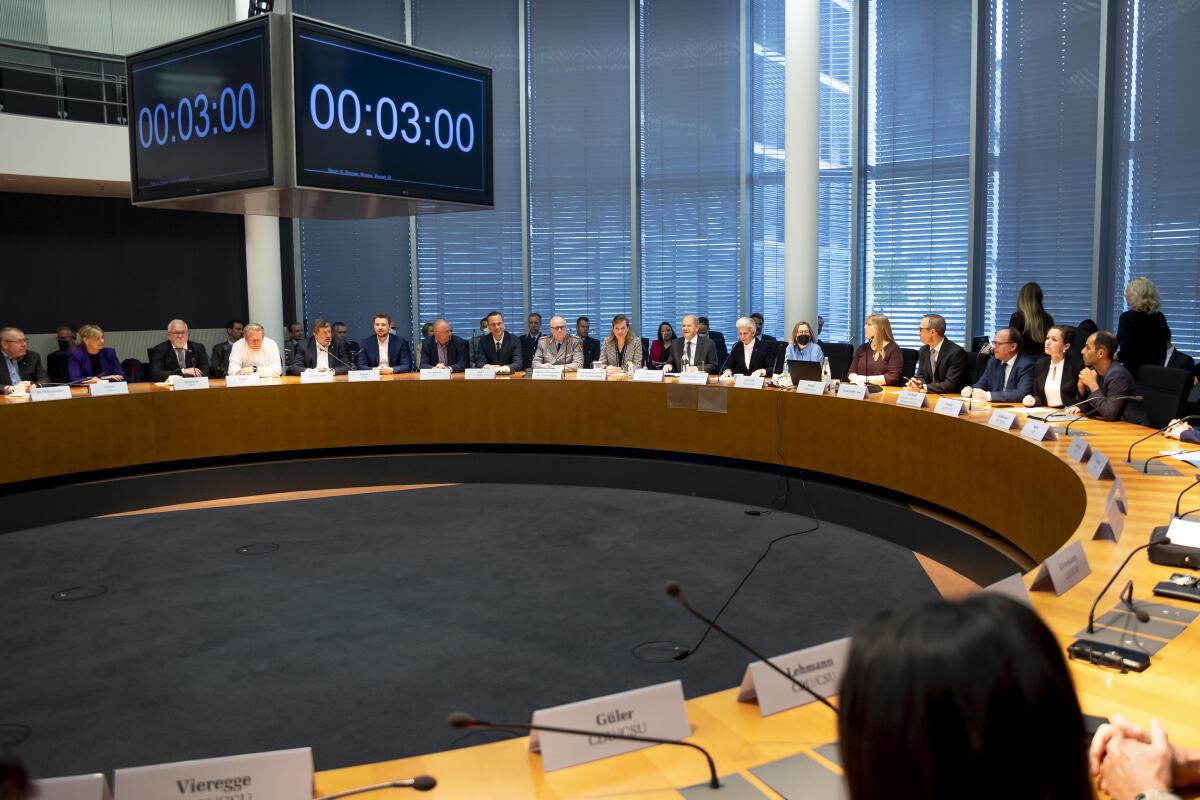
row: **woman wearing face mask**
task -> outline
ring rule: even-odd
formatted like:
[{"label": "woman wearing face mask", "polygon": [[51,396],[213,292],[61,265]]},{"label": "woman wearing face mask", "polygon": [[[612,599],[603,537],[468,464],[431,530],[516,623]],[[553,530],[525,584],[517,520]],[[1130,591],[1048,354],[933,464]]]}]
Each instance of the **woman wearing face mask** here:
[{"label": "woman wearing face mask", "polygon": [[816,341],[809,323],[805,321],[799,321],[794,327],[790,338],[790,342],[785,349],[780,351],[780,357],[775,369],[776,374],[786,371],[788,361],[793,360],[821,363],[825,356],[820,346]]},{"label": "woman wearing face mask", "polygon": [[1040,359],[1035,366],[1033,392],[1022,400],[1026,407],[1043,406],[1056,408],[1073,405],[1080,399],[1077,384],[1081,363],[1067,357],[1074,341],[1074,329],[1069,326],[1055,325],[1046,330],[1044,348],[1045,354],[1050,357]]}]

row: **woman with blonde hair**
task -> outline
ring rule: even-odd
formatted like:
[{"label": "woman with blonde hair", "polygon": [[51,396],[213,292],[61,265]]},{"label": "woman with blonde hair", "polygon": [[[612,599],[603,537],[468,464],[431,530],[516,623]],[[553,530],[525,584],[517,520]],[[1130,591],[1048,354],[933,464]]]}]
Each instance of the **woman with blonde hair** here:
[{"label": "woman with blonde hair", "polygon": [[1150,279],[1145,277],[1136,277],[1129,282],[1124,296],[1130,309],[1121,314],[1117,328],[1118,358],[1136,381],[1141,367],[1146,364],[1163,365],[1166,360],[1167,348],[1171,338],[1170,329],[1164,316],[1160,311],[1161,299],[1158,289]]},{"label": "woman with blonde hair", "polygon": [[71,351],[68,356],[68,366],[71,384],[89,384],[104,381],[125,381],[124,372],[113,348],[104,346],[104,332],[98,325],[82,325],[78,332],[83,345]]},{"label": "woman with blonde hair", "polygon": [[1043,290],[1037,282],[1027,282],[1021,289],[1018,296],[1017,309],[1010,317],[1009,326],[1014,327],[1022,333],[1023,352],[1036,358],[1042,356],[1046,333],[1054,324],[1054,318],[1046,312],[1043,303]]},{"label": "woman with blonde hair", "polygon": [[898,385],[902,383],[903,357],[899,346],[894,340],[889,319],[885,315],[876,313],[869,315],[864,325],[864,334],[867,341],[858,347],[851,361],[848,378],[852,382],[868,382],[889,385]]}]

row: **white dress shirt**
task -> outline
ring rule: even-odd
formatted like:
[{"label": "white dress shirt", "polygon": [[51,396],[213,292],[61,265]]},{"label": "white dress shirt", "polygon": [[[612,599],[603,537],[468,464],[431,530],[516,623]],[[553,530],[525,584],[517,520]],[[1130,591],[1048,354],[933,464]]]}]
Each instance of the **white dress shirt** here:
[{"label": "white dress shirt", "polygon": [[389,368],[390,366],[388,359],[388,349],[389,339],[385,339],[382,343],[377,339],[379,357],[379,368]]},{"label": "white dress shirt", "polygon": [[1057,408],[1063,406],[1061,391],[1061,383],[1063,375],[1065,363],[1065,359],[1056,364],[1051,361],[1048,369],[1044,392],[1048,406]]},{"label": "white dress shirt", "polygon": [[746,369],[749,370],[751,363],[751,359],[756,340],[752,340],[749,344],[743,343],[743,350]]},{"label": "white dress shirt", "polygon": [[231,349],[229,359],[228,374],[232,375],[247,367],[255,367],[258,373],[267,377],[278,376],[282,374],[281,361],[277,344],[270,338],[265,337],[259,350],[251,350],[244,339],[235,342]]}]

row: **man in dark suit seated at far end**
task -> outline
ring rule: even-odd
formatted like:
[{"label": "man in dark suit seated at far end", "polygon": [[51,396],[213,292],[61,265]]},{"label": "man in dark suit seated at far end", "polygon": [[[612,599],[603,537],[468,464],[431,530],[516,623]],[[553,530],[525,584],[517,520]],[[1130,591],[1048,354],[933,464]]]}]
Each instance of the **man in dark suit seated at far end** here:
[{"label": "man in dark suit seated at far end", "polygon": [[150,350],[150,379],[155,382],[161,382],[167,380],[169,376],[196,377],[208,377],[210,365],[206,350],[202,344],[190,341],[189,328],[182,319],[172,319],[168,325],[166,332],[167,339]]},{"label": "man in dark suit seated at far end", "polygon": [[1005,403],[1019,403],[1032,391],[1035,360],[1022,352],[1022,337],[1019,331],[1012,327],[998,329],[992,344],[992,355],[983,374],[977,383],[962,390],[962,395],[978,401]]},{"label": "man in dark suit seated at far end", "polygon": [[934,394],[959,392],[968,382],[966,354],[962,347],[945,337],[946,322],[940,314],[926,314],[920,322],[919,334],[923,344],[918,353],[918,365],[914,377],[909,380],[906,388],[912,390],[923,390]]},{"label": "man in dark suit seated at far end", "polygon": [[1138,396],[1140,392],[1131,374],[1124,365],[1113,360],[1117,349],[1117,338],[1109,331],[1098,331],[1090,336],[1082,350],[1083,361],[1086,366],[1079,372],[1079,389],[1084,399],[1075,405],[1067,408],[1066,412],[1098,417],[1107,420],[1119,420],[1139,425],[1149,425],[1148,419]]},{"label": "man in dark suit seated at far end", "polygon": [[466,341],[452,333],[452,328],[447,320],[440,318],[433,322],[433,333],[423,343],[421,349],[421,368],[447,368],[453,373],[462,373],[468,365],[469,345]]},{"label": "man in dark suit seated at far end", "polygon": [[288,374],[299,375],[306,370],[331,371],[337,374],[346,374],[350,368],[349,356],[343,343],[333,339],[331,322],[323,318],[316,318],[311,325],[312,334],[301,347],[294,348]]}]

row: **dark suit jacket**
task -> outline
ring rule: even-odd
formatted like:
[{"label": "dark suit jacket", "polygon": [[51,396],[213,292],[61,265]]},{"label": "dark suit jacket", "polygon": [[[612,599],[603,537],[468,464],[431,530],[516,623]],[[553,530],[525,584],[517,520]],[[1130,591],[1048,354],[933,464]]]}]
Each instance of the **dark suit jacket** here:
[{"label": "dark suit jacket", "polygon": [[1171,332],[1163,314],[1159,311],[1152,314],[1127,310],[1120,315],[1117,333],[1119,359],[1135,380],[1141,367],[1146,364],[1163,365],[1166,359],[1167,346],[1171,339]]},{"label": "dark suit jacket", "polygon": [[529,367],[532,363],[533,358],[536,352],[538,342],[544,334],[532,337],[527,333],[519,337],[522,361],[523,367]]},{"label": "dark suit jacket", "polygon": [[776,351],[775,342],[756,341],[751,356],[749,369],[745,364],[743,343],[739,340],[733,346],[728,356],[720,368],[721,373],[727,370],[731,371],[734,375],[749,375],[760,369],[764,369],[769,377],[774,366]]},{"label": "dark suit jacket", "polygon": [[1140,400],[1119,398],[1129,398],[1140,395],[1140,391],[1128,369],[1118,362],[1112,362],[1104,376],[1099,377],[1099,387],[1097,391],[1087,393],[1084,400],[1079,403],[1080,409],[1086,413],[1095,409],[1094,416],[1108,420],[1119,420],[1140,425],[1148,425],[1149,422]]},{"label": "dark suit jacket", "polygon": [[599,358],[601,350],[601,345],[600,341],[589,336],[580,338],[581,347],[583,354],[583,366],[586,370],[592,368],[594,361]]},{"label": "dark suit jacket", "polygon": [[[1080,398],[1078,390],[1078,378],[1082,363],[1069,358],[1064,358],[1062,375],[1060,381],[1060,392],[1064,408],[1076,404]],[[1035,362],[1033,389],[1031,393],[1037,400],[1038,405],[1044,406],[1048,404],[1045,391],[1045,386],[1050,366],[1050,358],[1046,356]]]},{"label": "dark suit jacket", "polygon": [[[94,377],[92,370],[90,357],[84,345],[81,345],[70,352],[68,359],[70,382],[75,382]],[[100,350],[101,372],[105,375],[117,375],[124,376],[124,371],[114,349],[110,347],[105,347]]]},{"label": "dark suit jacket", "polygon": [[217,378],[223,378],[227,375],[229,355],[233,344],[227,340],[214,346],[210,358],[209,370],[210,377]]},{"label": "dark suit jacket", "polygon": [[[288,372],[293,375],[299,375],[306,369],[316,368],[318,352],[315,337],[311,336],[305,342],[303,347],[299,347],[294,350]],[[351,362],[343,342],[332,338],[328,350],[328,366],[336,374],[345,374],[349,371]]]},{"label": "dark suit jacket", "polygon": [[[704,371],[710,374],[716,374],[719,362],[714,343],[707,337],[698,334],[694,340],[695,344],[693,364],[698,365],[703,365]],[[686,344],[684,339],[681,337],[674,340],[664,362],[670,372],[680,372]]]},{"label": "dark suit jacket", "polygon": [[522,361],[521,342],[514,336],[506,331],[503,336],[499,352],[497,352],[494,339],[491,333],[482,336],[478,339],[475,367],[480,368],[488,364],[509,366],[512,372],[521,371],[525,362]]},{"label": "dark suit jacket", "polygon": [[713,343],[716,349],[718,360],[723,363],[728,356],[728,349],[725,338],[723,333],[710,330],[707,336]]},{"label": "dark suit jacket", "polygon": [[930,371],[931,348],[927,345],[921,347],[918,354],[918,365],[915,376],[924,383],[927,391],[933,393],[948,393],[959,392],[969,381],[966,354],[962,347],[944,338],[935,369]]},{"label": "dark suit jacket", "polygon": [[[40,355],[35,351],[27,350],[25,355],[17,360],[17,367],[20,380],[29,381],[36,384],[47,383],[49,379],[46,369],[42,364]],[[6,361],[0,364],[0,392],[4,391],[10,385],[10,379]]]},{"label": "dark suit jacket", "polygon": [[1182,352],[1176,348],[1172,350],[1169,358],[1165,366],[1177,369],[1182,369],[1189,372],[1193,371],[1195,367],[1195,360],[1189,355]]},{"label": "dark suit jacket", "polygon": [[[470,344],[460,337],[452,334],[446,345],[447,365],[454,374],[462,372],[467,368]],[[432,368],[437,366],[437,343],[432,335],[422,342],[420,368]]]},{"label": "dark suit jacket", "polygon": [[[150,354],[150,380],[157,382],[162,382],[170,375],[182,375],[174,349],[169,340],[161,343],[152,348]],[[188,367],[197,367],[203,376],[210,376],[210,364],[204,345],[188,340],[185,360]],[[228,358],[226,353],[226,364]]]},{"label": "dark suit jacket", "polygon": [[[412,372],[413,363],[410,348],[407,340],[394,334],[388,333],[388,360],[390,368],[395,372]],[[378,338],[372,337],[361,344],[355,359],[357,369],[376,369],[379,365]]]},{"label": "dark suit jacket", "polygon": [[1033,392],[1034,359],[1022,352],[1018,352],[1006,386],[1004,382],[1005,365],[994,357],[989,358],[984,373],[974,387],[990,392],[992,402],[1021,402],[1025,396]]}]

